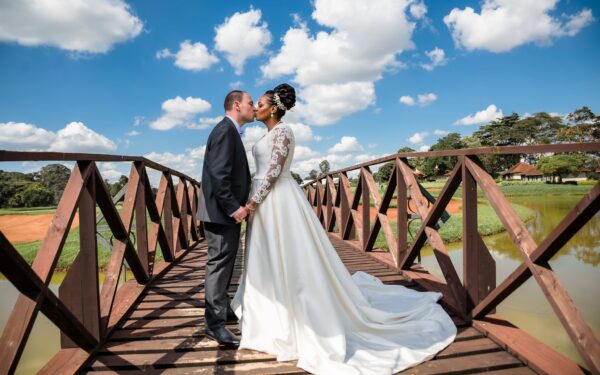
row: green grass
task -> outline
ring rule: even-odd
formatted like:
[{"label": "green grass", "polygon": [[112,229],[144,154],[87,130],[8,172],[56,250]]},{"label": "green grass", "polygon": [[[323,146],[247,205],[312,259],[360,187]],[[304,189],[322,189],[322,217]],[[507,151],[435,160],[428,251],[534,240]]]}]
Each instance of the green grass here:
[{"label": "green grass", "polygon": [[0,208],[0,215],[30,215],[47,214],[51,214],[55,212],[55,207],[37,207],[33,208]]},{"label": "green grass", "polygon": [[[483,236],[499,233],[505,230],[500,220],[497,216],[493,208],[485,204],[478,206],[478,231]],[[445,243],[448,243],[460,241],[462,237],[462,213],[452,214],[450,219],[442,225],[439,231],[440,235]],[[511,204],[522,221],[530,221],[535,215],[535,211],[526,207],[515,204]],[[408,239],[410,243],[420,228],[421,224],[421,220],[415,220],[410,223]],[[389,250],[382,230],[380,230],[374,247]],[[397,225],[396,221],[391,221],[391,226],[395,235],[397,235]]]}]

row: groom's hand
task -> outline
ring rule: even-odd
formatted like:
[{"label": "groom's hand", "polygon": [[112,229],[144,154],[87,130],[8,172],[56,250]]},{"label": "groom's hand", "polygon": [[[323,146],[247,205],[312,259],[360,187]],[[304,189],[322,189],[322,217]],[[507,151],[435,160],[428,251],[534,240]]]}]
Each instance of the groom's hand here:
[{"label": "groom's hand", "polygon": [[242,206],[240,206],[240,208],[234,212],[235,213],[231,216],[236,220],[236,223],[241,223],[242,221],[247,215],[248,214],[246,209]]}]

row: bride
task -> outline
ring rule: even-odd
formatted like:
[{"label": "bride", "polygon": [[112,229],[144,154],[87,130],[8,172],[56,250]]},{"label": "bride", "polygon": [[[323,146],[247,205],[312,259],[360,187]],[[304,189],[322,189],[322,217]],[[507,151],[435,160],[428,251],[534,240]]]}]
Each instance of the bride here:
[{"label": "bride", "polygon": [[320,374],[389,374],[400,371],[429,359],[452,342],[456,335],[456,326],[437,302],[442,294],[431,292],[417,292],[398,285],[385,285],[378,279],[366,273],[358,272],[351,276],[338,256],[312,208],[290,172],[295,146],[293,131],[289,125],[280,120],[295,103],[295,91],[289,84],[282,84],[260,96],[255,113],[256,118],[268,127],[268,133],[255,144],[252,150],[257,170],[253,181],[251,197],[245,208],[252,213],[249,220],[245,269],[241,283],[232,302],[232,307],[239,318],[242,335],[239,348],[256,350],[276,355],[278,361],[298,360],[297,366],[309,372]]}]

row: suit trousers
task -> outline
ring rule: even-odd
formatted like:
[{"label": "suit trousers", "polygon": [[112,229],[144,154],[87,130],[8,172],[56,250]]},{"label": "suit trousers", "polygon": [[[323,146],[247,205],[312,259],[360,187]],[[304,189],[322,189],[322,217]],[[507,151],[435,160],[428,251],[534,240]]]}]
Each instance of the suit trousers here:
[{"label": "suit trousers", "polygon": [[205,233],[208,245],[208,259],[205,270],[205,317],[206,327],[212,330],[219,328],[225,325],[229,303],[229,298],[227,292],[231,281],[240,239],[241,224],[229,225],[205,222]]}]

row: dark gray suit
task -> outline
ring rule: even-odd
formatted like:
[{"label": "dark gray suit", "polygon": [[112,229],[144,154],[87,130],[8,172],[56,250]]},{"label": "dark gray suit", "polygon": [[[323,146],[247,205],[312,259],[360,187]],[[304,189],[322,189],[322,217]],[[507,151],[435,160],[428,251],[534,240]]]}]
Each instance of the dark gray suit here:
[{"label": "dark gray suit", "polygon": [[199,217],[203,222],[208,245],[208,261],[206,266],[205,285],[205,316],[206,326],[213,330],[219,328],[225,324],[229,300],[227,292],[230,282],[239,245],[241,227],[230,215],[246,203],[250,192],[251,180],[245,149],[235,125],[229,118],[225,117],[211,132],[207,142],[204,160],[202,178],[202,193],[199,200]]}]

